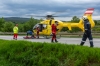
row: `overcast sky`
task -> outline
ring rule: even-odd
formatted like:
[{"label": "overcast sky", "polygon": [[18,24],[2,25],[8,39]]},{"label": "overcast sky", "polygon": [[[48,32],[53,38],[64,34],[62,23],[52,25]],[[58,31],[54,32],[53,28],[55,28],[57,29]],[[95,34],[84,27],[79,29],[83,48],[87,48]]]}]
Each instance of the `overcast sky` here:
[{"label": "overcast sky", "polygon": [[64,20],[62,19],[66,20],[70,20],[73,16],[78,16],[78,17],[83,15],[87,8],[93,8],[95,9],[93,15],[93,19],[97,19],[100,20],[100,0],[0,0],[0,17],[13,17],[11,16],[18,17],[26,17],[26,15],[32,15],[30,14],[35,15],[44,16],[48,14],[53,14],[61,16],[61,15],[65,15],[67,17],[60,18],[59,16],[59,19]]}]

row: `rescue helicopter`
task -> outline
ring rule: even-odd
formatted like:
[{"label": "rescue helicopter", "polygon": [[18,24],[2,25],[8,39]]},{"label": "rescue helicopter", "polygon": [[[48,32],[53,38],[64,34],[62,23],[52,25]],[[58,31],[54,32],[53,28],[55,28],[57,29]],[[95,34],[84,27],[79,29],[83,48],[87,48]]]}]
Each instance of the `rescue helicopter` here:
[{"label": "rescue helicopter", "polygon": [[[38,33],[37,32],[36,28],[39,27],[40,30],[39,35],[48,36],[50,36],[52,32],[51,31],[51,25],[53,24],[57,24],[55,23],[59,24],[57,26],[57,33],[61,31],[63,27],[66,27],[70,30],[72,30],[72,27],[77,27],[81,29],[83,32],[84,30],[82,17],[78,23],[72,22],[71,23],[67,22],[61,22],[63,21],[52,19],[55,17],[57,17],[52,15],[47,15],[46,18],[46,20],[42,21],[34,26],[33,29],[34,34]],[[87,16],[87,18],[88,18],[92,28],[96,25],[95,24],[92,18],[92,13],[93,15],[94,8],[88,8],[83,15],[83,16]]]}]

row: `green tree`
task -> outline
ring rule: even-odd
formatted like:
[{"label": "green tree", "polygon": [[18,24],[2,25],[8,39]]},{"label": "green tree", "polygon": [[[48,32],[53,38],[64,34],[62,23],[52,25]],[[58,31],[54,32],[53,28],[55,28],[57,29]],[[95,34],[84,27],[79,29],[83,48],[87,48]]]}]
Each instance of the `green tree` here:
[{"label": "green tree", "polygon": [[5,22],[4,18],[2,18],[4,17],[0,18],[0,32],[1,30],[2,29]]},{"label": "green tree", "polygon": [[41,21],[43,21],[42,17],[40,20]]},{"label": "green tree", "polygon": [[41,21],[36,19],[35,19],[31,17],[29,21],[25,23],[23,27],[24,27],[24,31],[31,30],[34,28],[32,27]]},{"label": "green tree", "polygon": [[76,16],[74,16],[71,21],[71,22],[78,23],[80,19]]},{"label": "green tree", "polygon": [[14,23],[10,22],[5,22],[2,29],[3,32],[12,32],[13,31]]},{"label": "green tree", "polygon": [[24,31],[25,32],[28,30],[30,30],[30,24],[29,26],[28,22],[27,22],[23,25]]},{"label": "green tree", "polygon": [[24,24],[18,24],[19,32],[24,32]]},{"label": "green tree", "polygon": [[96,26],[97,24],[98,26],[97,20],[94,20]]}]

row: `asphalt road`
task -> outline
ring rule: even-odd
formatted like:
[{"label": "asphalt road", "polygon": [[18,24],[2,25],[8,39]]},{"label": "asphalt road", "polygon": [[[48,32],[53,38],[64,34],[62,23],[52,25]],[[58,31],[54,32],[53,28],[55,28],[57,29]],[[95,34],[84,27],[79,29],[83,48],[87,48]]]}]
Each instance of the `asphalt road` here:
[{"label": "asphalt road", "polygon": [[[72,44],[79,45],[80,43],[82,38],[66,38],[60,37],[62,38],[56,39],[60,42],[58,43],[67,44]],[[36,42],[49,42],[50,44],[51,41],[51,37],[50,39],[46,39],[42,37],[39,38],[41,39],[23,39],[24,36],[18,36],[18,40],[22,40]],[[93,39],[94,45],[94,47],[99,47],[100,49],[100,38],[95,38]],[[0,35],[0,39],[9,40],[13,40],[13,36],[10,36]],[[84,45],[85,46],[90,46],[88,38],[86,42]]]}]

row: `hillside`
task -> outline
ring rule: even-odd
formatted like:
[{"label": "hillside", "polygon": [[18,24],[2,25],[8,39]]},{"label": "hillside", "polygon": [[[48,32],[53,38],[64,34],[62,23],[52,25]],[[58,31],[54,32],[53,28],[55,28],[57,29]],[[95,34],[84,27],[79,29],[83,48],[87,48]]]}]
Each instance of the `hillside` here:
[{"label": "hillside", "polygon": [[[4,17],[4,20],[8,22],[11,21],[12,22],[16,22],[14,23],[18,22],[16,23],[20,22],[21,23],[26,22],[31,18],[27,18],[17,17]],[[95,23],[100,23],[100,20],[95,20],[94,19]],[[67,21],[62,21],[65,22]],[[70,22],[69,20],[68,22]]]},{"label": "hillside", "polygon": [[31,18],[27,18],[15,17],[7,17],[9,18],[4,18],[5,21],[9,22],[9,21],[17,23],[16,22],[18,23],[19,21],[21,23],[26,22]]}]

